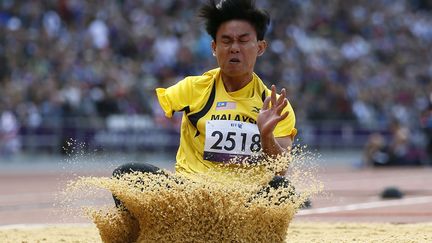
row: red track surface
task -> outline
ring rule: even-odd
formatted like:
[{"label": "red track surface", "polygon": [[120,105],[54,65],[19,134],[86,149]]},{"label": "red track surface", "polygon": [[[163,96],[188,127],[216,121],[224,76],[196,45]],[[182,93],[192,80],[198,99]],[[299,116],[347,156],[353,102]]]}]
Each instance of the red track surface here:
[{"label": "red track surface", "polygon": [[[399,223],[432,222],[432,168],[381,168],[377,169],[321,168],[318,176],[324,183],[324,193],[312,198],[312,208],[299,211],[296,217],[295,221],[327,221],[364,222],[388,222]],[[64,208],[58,205],[58,193],[65,188],[66,182],[75,177],[64,173],[24,172],[14,171],[12,172],[0,172],[0,225],[19,224],[72,223],[90,223],[86,218],[71,215],[64,212]],[[385,188],[390,186],[399,188],[405,195],[401,200],[384,200],[380,198],[380,194]],[[89,173],[93,176],[108,176],[108,172],[97,173]],[[107,196],[105,202],[110,202],[111,198]]]}]

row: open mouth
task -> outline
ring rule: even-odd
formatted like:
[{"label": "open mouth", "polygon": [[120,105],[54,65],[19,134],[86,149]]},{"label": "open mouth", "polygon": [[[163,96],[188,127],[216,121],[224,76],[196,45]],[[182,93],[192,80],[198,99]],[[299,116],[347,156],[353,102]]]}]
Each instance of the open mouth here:
[{"label": "open mouth", "polygon": [[237,58],[232,58],[228,61],[231,63],[240,63],[240,60]]}]

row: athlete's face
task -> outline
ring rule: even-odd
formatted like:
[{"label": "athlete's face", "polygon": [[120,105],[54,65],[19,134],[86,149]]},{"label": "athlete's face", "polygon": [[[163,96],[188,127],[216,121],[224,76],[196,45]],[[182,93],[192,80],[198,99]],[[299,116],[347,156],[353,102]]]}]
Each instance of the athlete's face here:
[{"label": "athlete's face", "polygon": [[267,45],[264,40],[258,42],[256,32],[253,26],[249,22],[242,20],[231,20],[221,24],[216,34],[216,39],[212,43],[212,48],[223,74],[228,77],[239,79],[245,78],[250,80],[253,72],[257,57],[263,54]]}]

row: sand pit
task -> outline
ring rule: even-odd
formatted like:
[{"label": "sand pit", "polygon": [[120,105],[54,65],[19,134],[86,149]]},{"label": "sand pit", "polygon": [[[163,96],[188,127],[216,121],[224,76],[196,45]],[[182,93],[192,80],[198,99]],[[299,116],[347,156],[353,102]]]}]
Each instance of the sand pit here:
[{"label": "sand pit", "polygon": [[[298,243],[311,242],[379,242],[399,243],[414,242],[418,243],[427,242],[432,242],[432,223],[410,224],[355,223],[317,223],[295,222],[290,225],[286,242]],[[37,226],[17,227],[11,226],[7,228],[0,226],[0,239],[5,243],[28,242],[28,243],[37,242],[56,243],[61,242],[68,243],[72,243],[84,242],[82,243],[102,242],[97,229],[94,225],[60,225],[54,226],[47,225],[45,226]]]},{"label": "sand pit", "polygon": [[68,225],[20,225],[0,226],[0,238],[2,243],[15,243],[19,242],[22,243],[45,242],[49,243],[70,242],[102,242],[97,229],[94,225]]},{"label": "sand pit", "polygon": [[[289,225],[296,212],[307,199],[322,188],[320,183],[314,178],[310,167],[306,170],[299,166],[293,166],[289,170],[289,182],[285,180],[277,180],[281,186],[275,187],[268,183],[274,180],[275,171],[290,168],[293,156],[289,155],[264,159],[252,164],[239,164],[237,160],[234,164],[222,165],[219,169],[190,177],[165,171],[157,174],[137,172],[114,178],[102,177],[83,177],[71,182],[67,187],[64,204],[68,205],[71,201],[87,201],[99,190],[106,190],[116,196],[123,204],[126,210],[121,210],[110,205],[104,207],[84,206],[84,210],[99,230],[103,242],[123,242],[131,240],[141,242],[285,242]],[[301,161],[297,155],[297,163]]]}]

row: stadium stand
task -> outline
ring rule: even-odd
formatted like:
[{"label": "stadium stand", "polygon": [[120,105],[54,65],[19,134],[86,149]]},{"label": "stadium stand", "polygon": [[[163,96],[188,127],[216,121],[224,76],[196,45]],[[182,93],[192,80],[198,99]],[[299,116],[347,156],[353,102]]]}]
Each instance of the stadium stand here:
[{"label": "stadium stand", "polygon": [[[198,0],[148,0],[89,1],[79,0],[19,1],[5,0],[0,2],[0,114],[19,131],[16,146],[26,149],[46,149],[58,152],[68,138],[82,140],[95,147],[124,142],[128,130],[134,132],[136,144],[150,147],[159,146],[148,127],[168,131],[163,139],[158,140],[162,144],[176,136],[175,131],[179,124],[179,118],[169,121],[165,120],[155,102],[154,87],[171,85],[183,76],[197,74],[216,64],[209,49],[210,37],[205,34],[201,25],[194,13]],[[264,0],[257,3],[270,10],[272,17],[271,27],[267,37],[270,44],[266,54],[258,60],[257,71],[267,83],[287,88],[289,99],[295,109],[302,142],[317,147],[363,147],[373,134],[380,133],[389,144],[392,136],[391,127],[395,122],[408,129],[410,146],[420,151],[421,163],[428,163],[432,124],[428,122],[432,87],[432,57],[430,49],[432,42],[432,18],[430,1],[422,0],[409,1],[397,0],[355,1],[351,0],[321,1],[304,0],[276,1]],[[134,117],[134,122],[125,127],[124,116]],[[2,144],[12,137],[1,131]]]}]

